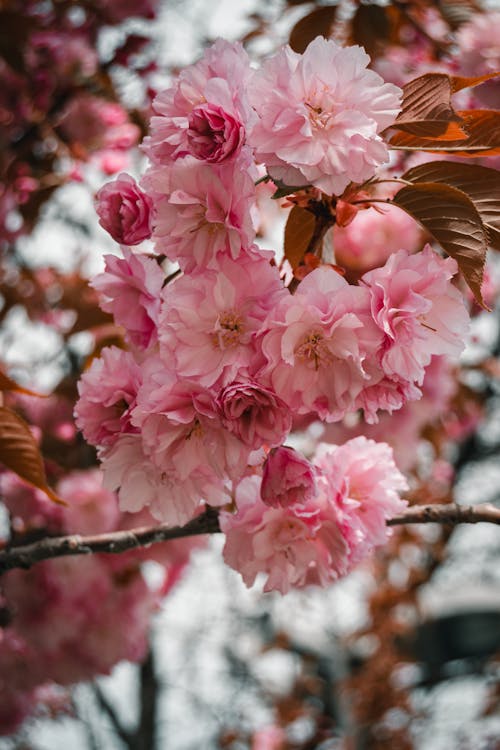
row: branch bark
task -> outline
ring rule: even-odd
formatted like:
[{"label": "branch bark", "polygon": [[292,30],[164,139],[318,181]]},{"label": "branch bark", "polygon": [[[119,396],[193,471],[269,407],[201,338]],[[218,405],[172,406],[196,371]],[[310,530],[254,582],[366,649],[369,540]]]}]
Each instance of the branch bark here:
[{"label": "branch bark", "polygon": [[[118,531],[91,536],[72,535],[61,537],[49,537],[27,545],[14,547],[0,551],[0,575],[14,568],[29,568],[39,561],[60,557],[96,553],[116,554],[139,547],[143,547],[165,541],[203,534],[209,534],[221,532],[216,509],[209,508],[183,527],[167,527],[164,523],[153,527],[145,527],[124,531]],[[483,504],[475,506],[461,506],[454,504],[415,506],[409,508],[403,513],[387,520],[387,526],[426,523],[437,523],[446,525],[471,524],[485,522],[500,525],[500,509],[490,504]]]},{"label": "branch bark", "polygon": [[217,511],[210,508],[182,527],[170,527],[165,524],[160,524],[154,527],[145,527],[90,536],[73,535],[60,537],[49,537],[27,545],[14,547],[0,552],[0,575],[13,568],[29,568],[34,564],[40,561],[60,557],[96,553],[116,554],[133,549],[147,546],[164,541],[208,533],[216,533],[220,530]]},{"label": "branch bark", "polygon": [[476,523],[486,522],[500,525],[500,509],[491,504],[483,504],[475,506],[464,506],[453,504],[418,506],[409,507],[404,513],[387,520],[387,525],[392,526],[408,524],[431,523],[437,523],[447,525],[455,525],[463,523],[475,524]]}]

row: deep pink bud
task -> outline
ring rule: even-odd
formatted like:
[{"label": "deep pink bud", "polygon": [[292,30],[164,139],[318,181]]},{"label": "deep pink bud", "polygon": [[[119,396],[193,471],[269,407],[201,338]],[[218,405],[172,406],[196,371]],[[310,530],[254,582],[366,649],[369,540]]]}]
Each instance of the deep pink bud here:
[{"label": "deep pink bud", "polygon": [[280,506],[285,507],[296,504],[303,504],[313,498],[316,492],[315,471],[313,465],[293,449],[285,446],[281,446],[271,450],[264,465],[261,489],[261,498],[268,505],[276,507]]},{"label": "deep pink bud", "polygon": [[219,106],[211,104],[204,104],[193,108],[188,121],[187,139],[193,156],[201,160],[211,163],[220,163],[238,153],[244,141],[245,131],[243,124]]},{"label": "deep pink bud", "polygon": [[254,449],[258,449],[264,444],[270,446],[278,444],[285,439],[291,428],[291,416],[289,408],[272,390],[252,381],[234,382],[222,390],[217,401],[221,418],[225,427],[235,434],[242,442]]},{"label": "deep pink bud", "polygon": [[96,208],[101,226],[120,244],[135,245],[150,237],[151,233],[150,221],[152,206],[151,200],[139,187],[136,182],[129,174],[121,173],[115,180],[104,185],[96,195]]}]

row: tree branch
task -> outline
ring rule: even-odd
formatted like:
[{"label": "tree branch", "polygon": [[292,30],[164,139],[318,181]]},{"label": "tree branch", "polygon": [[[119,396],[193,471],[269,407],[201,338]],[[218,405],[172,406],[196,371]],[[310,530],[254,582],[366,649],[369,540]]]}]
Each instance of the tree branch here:
[{"label": "tree branch", "polygon": [[37,562],[58,557],[96,553],[108,553],[115,554],[164,541],[220,531],[217,511],[209,507],[203,514],[198,516],[183,527],[170,527],[165,524],[160,524],[154,527],[145,527],[90,536],[73,535],[61,537],[50,537],[27,545],[15,547],[0,552],[0,575],[13,568],[29,568]]},{"label": "tree branch", "polygon": [[476,523],[486,522],[500,525],[500,509],[491,504],[483,504],[475,506],[464,506],[453,504],[414,506],[409,508],[401,514],[392,518],[387,520],[387,525],[391,526],[407,524],[434,523],[449,525],[455,525],[463,523],[475,524]]},{"label": "tree branch", "polygon": [[[217,509],[210,508],[183,527],[168,527],[164,523],[153,527],[145,527],[124,531],[118,531],[91,536],[72,535],[63,537],[49,537],[27,545],[14,547],[0,552],[0,575],[14,568],[28,568],[40,561],[65,556],[98,553],[116,554],[139,547],[144,547],[164,541],[204,534],[220,533]],[[500,509],[490,504],[483,504],[475,506],[461,506],[454,504],[438,505],[412,506],[401,514],[386,521],[388,526],[423,523],[437,523],[446,525],[469,524],[484,522],[500,525]]]}]

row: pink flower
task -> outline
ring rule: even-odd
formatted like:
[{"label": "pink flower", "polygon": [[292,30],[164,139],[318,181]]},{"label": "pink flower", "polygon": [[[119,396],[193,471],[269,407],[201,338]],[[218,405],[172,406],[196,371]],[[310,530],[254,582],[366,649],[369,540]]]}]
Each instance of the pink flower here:
[{"label": "pink flower", "polygon": [[263,68],[254,75],[249,88],[250,100],[260,119],[249,133],[248,142],[255,148],[258,158],[265,163],[271,176],[290,186],[315,185],[325,192],[340,195],[351,181],[362,182],[373,175],[377,167],[388,160],[388,149],[378,134],[393,122],[400,108],[401,90],[392,84],[386,84],[379,75],[367,68],[370,59],[360,47],[342,48],[333,41],[317,37],[301,56],[286,46],[264,63]]},{"label": "pink flower", "polygon": [[160,354],[168,366],[175,367],[177,374],[209,387],[217,383],[224,385],[248,375],[260,365],[262,358],[259,341],[264,331],[264,321],[279,299],[290,296],[281,283],[277,269],[261,258],[243,257],[238,263],[227,256],[222,256],[216,269],[196,272],[179,278],[165,288],[159,326]]},{"label": "pink flower", "polygon": [[224,426],[245,444],[254,449],[258,449],[264,445],[271,446],[281,443],[287,436],[291,428],[292,418],[287,405],[271,390],[251,380],[233,382],[222,390],[217,399],[218,410]]},{"label": "pink flower", "polygon": [[[200,462],[198,471],[194,470],[186,476],[181,476],[175,464],[171,461],[159,467],[145,451],[140,435],[121,435],[112,448],[104,457],[101,467],[104,474],[104,486],[113,491],[117,491],[121,510],[134,514],[147,506],[152,516],[159,521],[175,526],[185,524],[195,516],[203,502],[207,502],[214,506],[222,505],[230,501],[227,484],[222,478],[218,477],[210,466]],[[183,434],[178,430],[179,445],[188,442],[189,428]],[[152,424],[148,426],[148,433],[152,435]],[[186,453],[191,446],[186,445]]]},{"label": "pink flower", "polygon": [[385,522],[388,518],[402,512],[407,506],[407,502],[400,497],[399,493],[408,489],[407,481],[394,464],[392,449],[385,443],[376,443],[360,435],[341,446],[329,446],[322,444],[318,447],[314,462],[321,475],[322,488],[337,506],[342,528],[350,546],[350,559],[353,564],[368,554],[373,547],[384,544],[391,533]]},{"label": "pink flower", "polygon": [[113,255],[105,255],[105,271],[94,278],[91,284],[101,295],[100,305],[103,310],[112,314],[116,322],[124,327],[132,344],[144,350],[157,341],[157,328],[160,305],[160,295],[165,279],[165,275],[156,260],[142,254],[135,254],[127,248],[122,247],[123,259]]},{"label": "pink flower", "polygon": [[193,109],[188,120],[187,140],[189,145],[190,153],[197,158],[208,163],[219,163],[237,154],[241,148],[245,135],[243,124],[226,112],[219,106],[207,104],[202,104]]},{"label": "pink flower", "polygon": [[271,450],[264,465],[261,490],[261,498],[267,505],[275,507],[286,507],[292,505],[305,504],[316,495],[316,473],[313,465],[293,449],[284,445]]},{"label": "pink flower", "polygon": [[336,263],[354,272],[361,274],[385,263],[390,255],[403,247],[411,254],[422,247],[422,232],[418,224],[402,210],[396,206],[388,205],[381,210],[371,208],[359,211],[352,222],[346,227],[335,226],[333,232],[333,246]]},{"label": "pink flower", "polygon": [[228,475],[240,477],[246,468],[250,449],[224,427],[219,417],[213,393],[192,381],[177,379],[175,374],[168,371],[160,358],[156,356],[151,358],[145,369],[143,385],[138,394],[136,407],[131,420],[140,430],[146,452],[159,468],[165,469],[172,464],[181,480],[200,474],[213,474],[218,483]]},{"label": "pink flower", "polygon": [[220,39],[205,51],[204,56],[196,63],[184,69],[180,74],[172,87],[160,93],[153,103],[155,114],[151,121],[151,135],[145,139],[145,150],[152,161],[157,164],[164,164],[188,154],[209,163],[220,163],[238,155],[244,143],[246,126],[255,120],[255,115],[247,100],[247,85],[251,73],[249,57],[241,45]]},{"label": "pink flower", "polygon": [[334,421],[342,418],[346,412],[352,410],[355,399],[364,386],[369,377],[364,367],[364,359],[378,349],[382,337],[371,319],[367,290],[350,285],[331,268],[321,267],[310,273],[300,285],[295,295],[283,299],[272,312],[262,346],[267,363],[261,375],[268,376],[276,393],[298,414],[316,412],[323,420]]},{"label": "pink flower", "polygon": [[[470,76],[479,76],[500,70],[500,10],[495,12],[478,13],[474,15],[469,22],[461,26],[457,34],[457,42],[459,46],[458,56],[463,74]],[[500,80],[496,78],[474,89],[474,95],[489,107],[494,108],[500,107]]]},{"label": "pink flower", "polygon": [[462,351],[469,324],[469,319],[460,292],[449,282],[457,270],[457,264],[452,258],[442,259],[427,244],[421,253],[410,255],[404,250],[392,255],[384,266],[369,272],[362,277],[362,282],[370,291],[372,315],[384,338],[380,353],[381,368],[385,375],[398,383],[422,384],[426,367],[430,362],[432,355],[446,354],[455,357]]},{"label": "pink flower", "polygon": [[151,236],[151,218],[152,204],[151,200],[139,187],[133,178],[125,173],[121,173],[114,181],[106,183],[98,192],[96,198],[96,208],[101,226],[120,244],[135,245],[140,243]]},{"label": "pink flower", "polygon": [[243,479],[237,487],[235,492],[237,511],[234,515],[223,511],[219,515],[221,528],[227,536],[223,552],[225,562],[239,572],[247,586],[252,586],[258,573],[268,574],[263,591],[277,590],[284,594],[292,587],[302,587],[311,583],[326,586],[346,572],[348,549],[339,527],[334,506],[327,501],[309,503],[299,506],[271,508],[260,500],[259,478],[254,476]]},{"label": "pink flower", "polygon": [[76,423],[89,443],[100,448],[110,448],[121,433],[136,433],[136,428],[131,425],[130,416],[136,397],[142,375],[140,369],[130,353],[113,346],[103,349],[99,358],[95,358],[88,370],[84,372],[78,384],[79,399],[76,404],[74,412]]},{"label": "pink flower", "polygon": [[63,511],[63,520],[64,528],[67,533],[90,534],[104,533],[117,528],[120,515],[117,496],[102,487],[102,474],[98,469],[82,471],[75,471],[68,474],[57,484],[57,494],[69,504]]},{"label": "pink flower", "polygon": [[171,260],[179,262],[184,271],[189,272],[196,268],[211,267],[218,253],[226,253],[236,259],[251,246],[255,235],[252,223],[251,210],[255,195],[255,187],[245,165],[238,160],[221,166],[203,164],[189,156],[182,160],[166,167],[152,167],[144,178],[143,183],[153,199],[155,211],[153,238],[158,252],[165,253]]}]

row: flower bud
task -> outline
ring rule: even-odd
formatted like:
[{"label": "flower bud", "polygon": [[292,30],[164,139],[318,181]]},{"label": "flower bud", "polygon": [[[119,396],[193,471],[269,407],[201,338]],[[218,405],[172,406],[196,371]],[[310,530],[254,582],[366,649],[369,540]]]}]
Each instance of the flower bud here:
[{"label": "flower bud", "polygon": [[139,187],[136,182],[129,174],[121,173],[115,180],[104,185],[97,194],[96,201],[96,208],[101,226],[120,244],[135,245],[150,237],[151,233],[150,221],[152,205],[150,198]]},{"label": "flower bud", "polygon": [[315,472],[314,466],[292,448],[281,446],[271,450],[265,462],[261,488],[261,498],[265,504],[276,507],[280,506],[285,507],[292,505],[305,503],[314,497],[316,491]]}]

